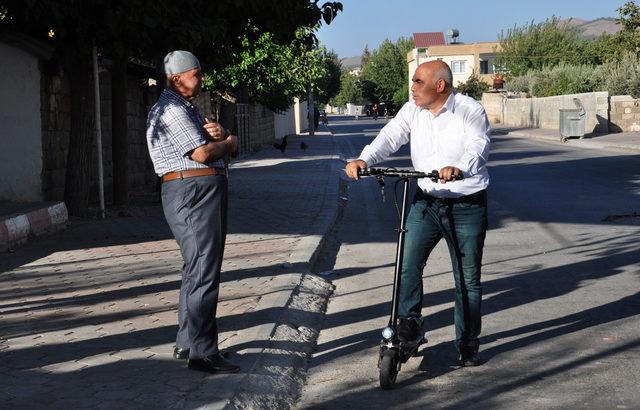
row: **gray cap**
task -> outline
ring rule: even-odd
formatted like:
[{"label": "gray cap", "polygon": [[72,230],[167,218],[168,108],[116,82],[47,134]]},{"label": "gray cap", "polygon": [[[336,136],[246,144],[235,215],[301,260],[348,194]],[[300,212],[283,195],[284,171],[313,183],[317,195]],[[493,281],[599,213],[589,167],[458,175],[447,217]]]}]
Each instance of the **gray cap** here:
[{"label": "gray cap", "polygon": [[165,74],[170,75],[182,73],[195,68],[200,68],[200,63],[195,55],[188,51],[180,50],[176,50],[167,54],[164,59],[164,68]]}]

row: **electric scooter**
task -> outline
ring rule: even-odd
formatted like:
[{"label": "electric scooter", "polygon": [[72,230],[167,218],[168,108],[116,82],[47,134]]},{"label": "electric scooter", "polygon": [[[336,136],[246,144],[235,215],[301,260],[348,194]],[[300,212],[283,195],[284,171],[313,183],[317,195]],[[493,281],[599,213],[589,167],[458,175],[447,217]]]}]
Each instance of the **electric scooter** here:
[{"label": "electric scooter", "polygon": [[[380,345],[379,358],[378,363],[380,388],[385,389],[391,389],[395,383],[402,364],[417,354],[420,345],[427,343],[426,337],[421,333],[414,341],[400,341],[397,335],[397,320],[401,273],[405,235],[407,231],[405,222],[407,209],[410,179],[428,178],[435,182],[440,178],[437,170],[427,173],[410,170],[400,170],[393,168],[382,169],[378,168],[369,168],[358,171],[358,176],[375,176],[381,187],[381,191],[384,201],[384,176],[397,178],[394,193],[394,204],[400,219],[399,224],[394,274],[391,316],[387,325],[382,331],[382,338]],[[397,196],[397,184],[403,181],[402,207],[398,209]],[[463,179],[461,175],[455,179]]]}]

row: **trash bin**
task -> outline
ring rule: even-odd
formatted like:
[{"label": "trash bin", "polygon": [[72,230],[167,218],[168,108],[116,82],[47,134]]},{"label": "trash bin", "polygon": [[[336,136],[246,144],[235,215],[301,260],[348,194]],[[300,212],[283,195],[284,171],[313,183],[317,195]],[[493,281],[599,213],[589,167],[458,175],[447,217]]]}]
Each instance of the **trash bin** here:
[{"label": "trash bin", "polygon": [[567,109],[559,109],[559,129],[562,142],[566,142],[569,137],[577,137],[581,139],[584,137],[585,131],[586,111],[580,100],[574,97],[573,101],[577,108]]}]

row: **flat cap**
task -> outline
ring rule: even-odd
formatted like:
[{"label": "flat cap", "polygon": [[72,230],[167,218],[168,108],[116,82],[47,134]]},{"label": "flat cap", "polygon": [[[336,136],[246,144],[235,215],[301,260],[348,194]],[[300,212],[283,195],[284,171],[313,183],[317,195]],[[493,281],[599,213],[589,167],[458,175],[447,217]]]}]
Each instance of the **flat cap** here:
[{"label": "flat cap", "polygon": [[199,61],[195,55],[188,51],[180,50],[176,50],[167,54],[164,59],[164,70],[166,75],[171,75],[185,72],[195,68],[200,68],[200,64]]}]

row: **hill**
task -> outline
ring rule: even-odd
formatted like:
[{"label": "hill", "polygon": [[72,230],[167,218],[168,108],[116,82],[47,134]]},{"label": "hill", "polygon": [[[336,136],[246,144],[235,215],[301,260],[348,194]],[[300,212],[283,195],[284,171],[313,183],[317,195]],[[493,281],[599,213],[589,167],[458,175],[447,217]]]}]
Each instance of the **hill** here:
[{"label": "hill", "polygon": [[582,38],[591,39],[599,36],[605,33],[610,34],[614,34],[622,29],[621,25],[616,22],[616,19],[612,18],[601,18],[589,21],[584,20],[577,18],[571,18],[564,21],[568,24],[577,28],[580,32]]}]

